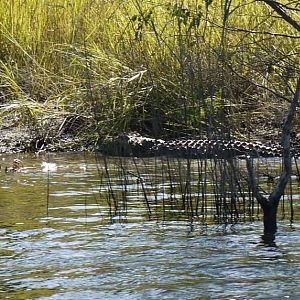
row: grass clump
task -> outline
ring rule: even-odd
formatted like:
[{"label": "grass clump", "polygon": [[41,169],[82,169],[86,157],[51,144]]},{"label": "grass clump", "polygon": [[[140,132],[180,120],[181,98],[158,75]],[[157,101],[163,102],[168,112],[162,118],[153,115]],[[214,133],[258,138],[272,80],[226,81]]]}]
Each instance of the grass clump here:
[{"label": "grass clump", "polygon": [[97,143],[107,136],[116,134],[123,131],[136,130],[156,136],[200,135],[205,136],[244,135],[265,118],[273,127],[280,123],[286,104],[292,93],[299,70],[299,33],[261,2],[241,2],[236,0],[214,1],[172,1],[168,2],[131,0],[127,1],[57,0],[53,1],[43,0],[5,0],[0,3],[0,88],[2,124],[12,119],[21,125],[30,124],[47,132],[49,124],[57,124],[53,128],[54,134],[59,135],[63,130],[72,132],[72,127],[76,122],[77,126],[73,132],[80,133],[90,142]]}]

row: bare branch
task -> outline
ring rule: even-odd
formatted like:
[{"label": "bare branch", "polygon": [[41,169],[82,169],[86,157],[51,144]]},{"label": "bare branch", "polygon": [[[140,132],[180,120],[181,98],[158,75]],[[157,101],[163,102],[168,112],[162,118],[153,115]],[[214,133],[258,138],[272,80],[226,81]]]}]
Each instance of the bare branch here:
[{"label": "bare branch", "polygon": [[283,171],[278,182],[276,187],[272,193],[269,197],[271,201],[279,201],[279,198],[283,195],[285,187],[288,182],[290,178],[291,172],[291,165],[290,142],[290,134],[292,127],[293,120],[296,112],[297,106],[299,106],[300,100],[300,77],[299,77],[295,93],[289,109],[288,115],[283,126],[282,137],[281,143],[283,148]]},{"label": "bare branch", "polygon": [[284,96],[276,91],[272,89],[267,87],[267,86],[260,84],[240,74],[229,64],[227,64],[227,65],[232,72],[240,78],[259,88],[266,90],[271,93],[275,96],[288,102],[290,102],[290,99]]},{"label": "bare branch", "polygon": [[293,4],[293,1],[287,4],[280,3],[276,1],[273,2],[276,2],[280,7],[284,7],[284,8],[289,10],[291,11],[295,11],[299,12],[300,10],[300,9],[298,9],[294,7],[288,6],[291,4]]},{"label": "bare branch", "polygon": [[253,160],[249,158],[246,160],[249,179],[250,187],[254,196],[262,206],[273,205],[279,202],[280,198],[284,193],[285,188],[287,184],[290,179],[292,166],[291,168],[290,140],[290,134],[292,127],[293,120],[296,112],[297,106],[299,106],[300,100],[300,77],[297,83],[297,87],[292,101],[290,107],[286,120],[283,126],[282,139],[281,143],[283,148],[283,171],[280,177],[276,187],[269,197],[268,199],[260,193],[258,185],[254,174],[253,165]]},{"label": "bare branch", "polygon": [[257,1],[262,1],[264,2],[271,7],[275,11],[287,22],[291,25],[298,31],[300,32],[300,24],[297,22],[286,13],[283,9],[281,4],[273,0],[259,0]]},{"label": "bare branch", "polygon": [[253,159],[247,158],[246,161],[247,168],[248,172],[248,176],[251,190],[253,194],[253,195],[258,201],[261,205],[265,205],[268,201],[268,199],[259,192],[259,188],[254,174],[253,165]]},{"label": "bare branch", "polygon": [[220,25],[212,21],[210,21],[211,25],[217,28],[223,28],[228,31],[235,32],[243,32],[253,34],[269,35],[271,36],[278,37],[276,36],[290,38],[295,39],[299,39],[300,37],[299,35],[291,35],[282,33],[278,33],[266,31],[260,31],[250,30],[239,28],[228,27],[226,26]]}]

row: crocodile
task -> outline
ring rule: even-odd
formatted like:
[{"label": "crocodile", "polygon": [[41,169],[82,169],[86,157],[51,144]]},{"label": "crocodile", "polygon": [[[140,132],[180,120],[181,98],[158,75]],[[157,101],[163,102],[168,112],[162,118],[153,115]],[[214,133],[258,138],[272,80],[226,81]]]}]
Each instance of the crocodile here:
[{"label": "crocodile", "polygon": [[[143,136],[137,133],[130,133],[128,134],[122,134],[103,143],[99,149],[102,154],[107,155],[127,157],[131,156],[138,157],[167,156],[182,158],[196,158],[203,159],[240,157],[241,158],[251,157],[255,158],[262,157],[282,157],[282,148],[278,145],[269,146],[257,141],[253,141],[249,142],[236,139],[174,139],[170,140],[158,139]],[[292,155],[299,157],[299,153],[292,151]]]}]

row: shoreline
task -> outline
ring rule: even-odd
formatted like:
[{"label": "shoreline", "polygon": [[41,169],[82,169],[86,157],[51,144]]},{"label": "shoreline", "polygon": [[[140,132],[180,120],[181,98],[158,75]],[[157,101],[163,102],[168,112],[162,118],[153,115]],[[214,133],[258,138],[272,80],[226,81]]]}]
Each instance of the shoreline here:
[{"label": "shoreline", "polygon": [[[66,152],[79,152],[88,151],[92,152],[99,151],[99,145],[95,142],[87,141],[87,139],[80,137],[74,133],[63,133],[58,136],[51,136],[50,134],[46,137],[40,134],[38,130],[35,130],[26,126],[2,126],[0,129],[0,154],[34,153],[47,152],[53,153]],[[272,145],[279,144],[279,141],[269,140],[270,135],[274,138],[267,129],[265,132],[259,132],[259,135],[252,135],[256,139],[251,138],[251,141],[256,141],[268,145]],[[297,149],[300,153],[300,134],[292,136],[291,142],[292,148]],[[249,140],[243,139],[241,139],[247,141]]]}]

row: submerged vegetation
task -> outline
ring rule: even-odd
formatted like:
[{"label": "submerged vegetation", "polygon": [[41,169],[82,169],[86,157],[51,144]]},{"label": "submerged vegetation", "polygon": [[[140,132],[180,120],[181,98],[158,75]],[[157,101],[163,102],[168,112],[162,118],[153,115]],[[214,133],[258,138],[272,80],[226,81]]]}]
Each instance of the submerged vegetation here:
[{"label": "submerged vegetation", "polygon": [[[300,34],[262,1],[239,1],[235,0],[209,1],[150,1],[130,0],[126,1],[58,0],[53,1],[41,0],[1,0],[0,5],[0,68],[1,126],[12,123],[19,126],[27,126],[37,132],[41,138],[59,137],[63,133],[77,134],[88,144],[96,145],[106,137],[125,131],[136,130],[155,136],[166,135],[170,137],[189,134],[212,137],[219,136],[238,135],[247,139],[259,136],[262,128],[269,128],[270,136],[265,138],[275,138],[296,86],[300,68]],[[288,4],[297,19],[297,0]],[[295,124],[297,134],[300,124]]]},{"label": "submerged vegetation", "polygon": [[[169,158],[136,158],[132,160],[121,158],[113,158],[99,157],[97,161],[99,168],[99,195],[102,202],[106,202],[106,209],[112,222],[132,217],[137,218],[143,216],[150,219],[165,220],[188,220],[208,224],[214,223],[221,224],[234,224],[247,221],[253,221],[261,218],[263,212],[261,207],[255,199],[249,187],[247,170],[245,160],[205,160]],[[278,208],[278,219],[285,218],[292,223],[299,220],[298,196],[300,190],[298,168],[296,160],[293,165],[293,175],[285,195]],[[270,194],[276,185],[276,178],[280,173],[280,162],[276,159],[258,159],[253,162],[255,170],[261,189],[265,195]],[[137,216],[136,209],[141,211]]]}]

